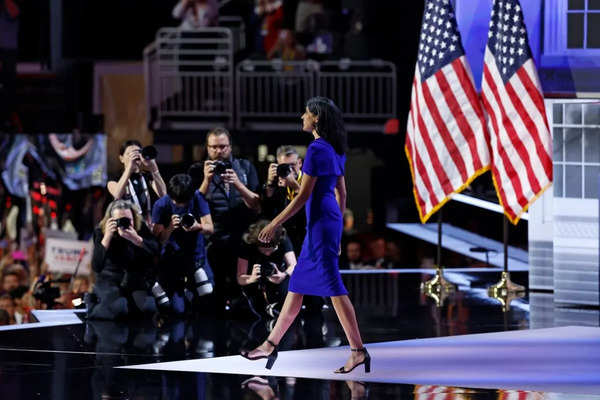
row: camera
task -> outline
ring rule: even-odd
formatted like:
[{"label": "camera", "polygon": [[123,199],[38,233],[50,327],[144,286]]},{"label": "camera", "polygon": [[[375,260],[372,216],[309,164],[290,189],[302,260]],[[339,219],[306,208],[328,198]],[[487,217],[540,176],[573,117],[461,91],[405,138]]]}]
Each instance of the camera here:
[{"label": "camera", "polygon": [[48,306],[48,308],[52,308],[56,304],[55,300],[61,296],[60,289],[59,287],[51,286],[51,284],[56,281],[48,280],[50,281],[38,281],[34,289],[33,294],[34,298],[40,301]]},{"label": "camera", "polygon": [[189,213],[187,213],[180,216],[182,226],[188,229],[192,226],[193,226],[196,221],[196,220],[193,214]]},{"label": "camera", "polygon": [[131,221],[129,218],[125,217],[120,217],[122,218],[117,219],[117,227],[125,230],[129,228],[131,225]]},{"label": "camera", "polygon": [[213,166],[214,164],[214,172],[216,175],[220,175],[226,172],[227,169],[232,169],[232,165],[231,161],[227,160],[215,160]]},{"label": "camera", "polygon": [[157,156],[158,153],[156,148],[154,146],[150,145],[142,148],[141,153],[142,157],[146,160],[154,160]]},{"label": "camera", "polygon": [[261,277],[266,279],[267,278],[271,276],[275,273],[275,266],[273,263],[269,262],[264,262],[260,264],[260,273]]},{"label": "camera", "polygon": [[277,167],[277,176],[281,178],[286,178],[292,171],[292,164],[288,164],[284,163],[285,164],[278,164]]}]

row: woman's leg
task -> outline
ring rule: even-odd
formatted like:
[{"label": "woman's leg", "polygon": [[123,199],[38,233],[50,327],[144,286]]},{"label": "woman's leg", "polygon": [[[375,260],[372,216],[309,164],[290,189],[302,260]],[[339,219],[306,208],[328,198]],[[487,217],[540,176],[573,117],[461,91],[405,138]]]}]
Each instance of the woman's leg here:
[{"label": "woman's leg", "polygon": [[[347,295],[330,297],[339,320],[342,326],[351,348],[360,349],[358,348],[363,348],[363,344],[357,322],[353,305]],[[351,352],[351,355],[344,368],[348,369],[364,360],[365,356],[363,352]]]},{"label": "woman's leg", "polygon": [[[298,293],[288,292],[284,302],[284,304],[280,314],[274,327],[268,338],[272,343],[278,344],[283,336],[295,319],[299,312],[302,304],[303,295]],[[248,353],[248,357],[253,357],[271,353],[273,348],[266,340],[265,342],[255,349]]]}]

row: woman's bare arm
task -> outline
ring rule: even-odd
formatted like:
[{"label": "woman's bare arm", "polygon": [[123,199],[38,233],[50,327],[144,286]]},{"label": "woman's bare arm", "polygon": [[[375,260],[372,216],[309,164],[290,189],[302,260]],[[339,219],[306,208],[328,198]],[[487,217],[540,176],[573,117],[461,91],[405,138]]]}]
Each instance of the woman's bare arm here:
[{"label": "woman's bare arm", "polygon": [[347,194],[346,190],[345,179],[343,175],[338,177],[336,184],[335,191],[336,195],[336,199],[343,215],[344,211],[345,213],[346,206],[346,202]]},{"label": "woman's bare arm", "polygon": [[298,194],[288,205],[282,212],[273,219],[272,223],[278,225],[285,223],[285,222],[299,211],[300,211],[310,197],[315,185],[318,178],[310,176],[311,175],[304,174],[302,179],[302,183]]}]

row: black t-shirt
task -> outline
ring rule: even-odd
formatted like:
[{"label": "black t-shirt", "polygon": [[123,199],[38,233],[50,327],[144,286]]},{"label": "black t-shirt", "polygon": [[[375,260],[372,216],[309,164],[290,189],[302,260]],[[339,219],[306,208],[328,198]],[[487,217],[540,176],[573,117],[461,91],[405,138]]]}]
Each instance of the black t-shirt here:
[{"label": "black t-shirt", "polygon": [[248,244],[242,241],[239,252],[238,257],[248,261],[248,265],[247,274],[251,274],[253,265],[271,262],[275,264],[280,271],[284,271],[287,267],[284,259],[284,255],[289,252],[293,252],[293,247],[291,242],[287,236],[284,236],[278,244],[278,248],[271,255],[267,256],[260,252],[256,246]]},{"label": "black t-shirt", "polygon": [[[301,250],[304,238],[306,234],[306,214],[304,206],[300,210],[283,224],[292,242],[295,252],[299,253]],[[264,218],[271,220],[275,218],[279,213],[285,209],[290,202],[287,197],[287,188],[283,187],[276,187],[271,197],[267,197],[265,192],[263,195],[263,214]]]}]

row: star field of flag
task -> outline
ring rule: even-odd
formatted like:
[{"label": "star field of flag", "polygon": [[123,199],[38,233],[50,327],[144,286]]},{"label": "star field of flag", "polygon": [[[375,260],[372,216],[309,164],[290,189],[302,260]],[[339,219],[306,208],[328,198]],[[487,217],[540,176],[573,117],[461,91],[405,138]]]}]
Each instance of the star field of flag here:
[{"label": "star field of flag", "polygon": [[488,37],[488,47],[495,57],[498,65],[499,71],[504,82],[508,81],[523,64],[526,61],[532,57],[527,38],[527,33],[523,19],[521,7],[517,0],[503,0],[494,2],[491,16]]},{"label": "star field of flag", "polygon": [[464,54],[464,50],[461,43],[457,28],[457,24],[454,12],[450,4],[450,0],[432,0],[427,3],[424,12],[419,46],[418,59],[418,65],[421,76],[421,80],[424,81],[434,74],[441,68]]}]

